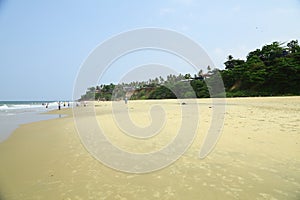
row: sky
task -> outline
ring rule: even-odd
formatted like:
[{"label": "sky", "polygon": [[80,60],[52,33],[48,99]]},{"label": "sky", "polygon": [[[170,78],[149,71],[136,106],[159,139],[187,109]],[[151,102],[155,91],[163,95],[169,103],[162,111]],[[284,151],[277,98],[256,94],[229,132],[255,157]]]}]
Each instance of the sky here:
[{"label": "sky", "polygon": [[[273,41],[286,42],[296,39],[300,41],[300,0],[257,0],[251,1],[229,0],[225,1],[219,0],[154,0],[150,1],[134,0],[91,0],[87,1],[65,0],[40,1],[34,0],[23,1],[19,0],[0,0],[0,68],[1,72],[0,85],[0,101],[9,100],[68,100],[72,99],[74,83],[82,65],[95,48],[111,37],[130,30],[147,27],[154,27],[173,30],[190,38],[201,46],[209,56],[217,68],[224,69],[224,64],[229,54],[236,58],[245,59],[247,53]],[[125,66],[126,60],[139,60],[133,64],[146,65],[150,63],[149,57],[156,63],[160,61],[164,53],[159,56],[148,51],[141,54],[137,53],[129,55],[129,59],[120,59],[119,64]],[[109,72],[100,82],[106,83],[120,81],[113,75],[120,71],[118,67],[112,67]],[[178,60],[168,64],[174,64],[175,70],[180,73],[189,73],[188,68],[181,68],[184,64]],[[147,61],[143,60],[144,55],[149,55]]]}]

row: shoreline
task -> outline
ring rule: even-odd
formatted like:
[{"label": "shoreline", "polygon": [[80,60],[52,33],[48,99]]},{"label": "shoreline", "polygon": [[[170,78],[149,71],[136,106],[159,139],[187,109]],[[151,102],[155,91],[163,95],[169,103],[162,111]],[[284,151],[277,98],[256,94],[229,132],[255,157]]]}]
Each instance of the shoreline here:
[{"label": "shoreline", "polygon": [[24,124],[28,124],[36,122],[41,121],[49,120],[61,117],[58,113],[54,113],[50,114],[51,111],[43,110],[45,111],[28,111],[20,113],[12,114],[4,114],[0,115],[0,125],[2,128],[0,134],[0,144],[4,141],[9,138],[12,133],[22,125]]},{"label": "shoreline", "polygon": [[[165,168],[157,171],[145,174],[136,174],[124,173],[110,168],[101,163],[88,153],[79,138],[74,122],[72,108],[50,111],[49,114],[60,114],[68,116],[27,124],[23,124],[13,132],[9,138],[0,144],[0,195],[1,199],[33,199],[39,197],[43,199],[158,199],[217,199],[298,199],[300,195],[300,162],[300,134],[300,97],[266,97],[226,98],[226,112],[223,131],[214,150],[204,159],[199,159],[199,150],[210,124],[211,109],[208,104],[212,99],[198,99],[200,111],[200,120],[197,135],[189,149],[176,162]],[[127,106],[133,120],[142,126],[147,126],[151,121],[148,111],[151,106],[161,102],[168,115],[168,120],[162,129],[162,133],[146,141],[133,140],[120,134],[120,130],[113,124],[113,119],[111,115],[111,102],[94,102],[98,121],[112,142],[121,148],[128,151],[143,152],[154,151],[165,145],[173,137],[170,133],[174,132],[180,123],[177,119],[180,113],[180,104],[175,100],[149,101],[140,100],[128,101]],[[123,107],[125,102],[119,102]]]}]

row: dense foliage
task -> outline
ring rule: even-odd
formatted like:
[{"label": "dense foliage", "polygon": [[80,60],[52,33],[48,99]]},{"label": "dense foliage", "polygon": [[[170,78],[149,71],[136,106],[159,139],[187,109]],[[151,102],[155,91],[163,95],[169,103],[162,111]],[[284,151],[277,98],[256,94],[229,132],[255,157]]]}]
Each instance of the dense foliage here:
[{"label": "dense foliage", "polygon": [[[192,97],[203,98],[210,97],[208,86],[214,84],[214,77],[219,73],[222,75],[227,97],[238,96],[261,96],[284,95],[300,95],[300,47],[297,40],[293,40],[285,46],[277,42],[264,46],[260,49],[251,52],[247,55],[246,60],[235,59],[230,54],[225,64],[225,70],[220,70],[216,69],[211,71],[209,65],[205,74],[201,71],[193,77],[189,74],[169,75],[165,81],[163,77],[158,77],[152,80],[140,82],[123,83],[116,85],[112,84],[108,85],[102,85],[89,88],[85,95],[81,96],[81,100],[118,100],[122,99],[126,96],[132,99],[156,99],[179,98],[194,98]],[[199,79],[196,77],[202,77]]]},{"label": "dense foliage", "polygon": [[277,42],[273,42],[272,44],[263,46],[262,49],[258,49],[249,53],[245,61],[244,60],[234,59],[230,55],[225,63],[226,69],[221,71],[221,72],[225,87],[227,91],[227,96],[256,96],[261,95],[265,96],[274,95],[300,95],[300,47],[297,40],[293,40],[286,45],[288,46],[283,46]]}]

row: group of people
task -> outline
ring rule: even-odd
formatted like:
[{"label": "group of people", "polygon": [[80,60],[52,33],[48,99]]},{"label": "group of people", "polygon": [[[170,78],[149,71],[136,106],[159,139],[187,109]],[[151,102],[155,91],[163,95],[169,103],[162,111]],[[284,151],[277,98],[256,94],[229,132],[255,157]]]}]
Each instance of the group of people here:
[{"label": "group of people", "polygon": [[[58,106],[58,110],[61,110],[62,106],[64,107],[68,106],[66,107],[70,107],[70,102],[63,102],[59,101],[57,102]],[[128,99],[126,96],[124,99],[125,104],[127,104],[128,100]],[[87,106],[87,102],[85,101],[83,101],[83,106],[85,107]],[[81,104],[80,102],[76,102],[76,107],[80,106]],[[48,103],[45,104],[46,106],[47,109],[49,105]]]},{"label": "group of people", "polygon": [[60,102],[59,100],[58,105],[58,110],[62,109],[61,108],[61,105],[63,105],[63,107],[66,107],[66,104],[69,108],[70,106],[70,102]]},{"label": "group of people", "polygon": [[[57,103],[58,107],[58,110],[60,110],[62,106],[64,107],[68,106],[66,107],[70,107],[70,102],[62,102],[58,101]],[[48,109],[49,107],[49,103],[42,104],[46,107],[44,108]]]}]

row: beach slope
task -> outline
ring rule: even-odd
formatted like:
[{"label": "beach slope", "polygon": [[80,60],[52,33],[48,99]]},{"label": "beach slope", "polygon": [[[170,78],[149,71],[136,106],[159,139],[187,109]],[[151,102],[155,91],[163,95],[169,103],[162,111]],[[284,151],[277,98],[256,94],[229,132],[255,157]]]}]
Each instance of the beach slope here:
[{"label": "beach slope", "polygon": [[[106,166],[92,156],[83,145],[77,132],[71,109],[65,109],[55,112],[61,114],[61,118],[21,125],[8,139],[0,144],[0,200],[29,199],[73,199],[123,199],[223,199],[300,199],[300,97],[263,97],[259,98],[238,98],[226,99],[227,104],[222,134],[214,150],[205,159],[199,159],[199,151],[211,123],[211,117],[213,108],[210,99],[198,99],[199,119],[196,138],[192,142],[190,148],[175,162],[169,166],[160,170],[144,174],[125,173]],[[96,102],[95,110],[98,122],[112,143],[122,149],[129,152],[145,153],[159,150],[175,137],[183,117],[191,117],[181,115],[181,106],[192,106],[188,103],[182,105],[183,100],[129,101],[126,105],[122,102],[117,102],[129,111],[131,119],[140,127],[145,127],[151,124],[150,108],[155,105],[161,106],[164,110],[166,115],[165,122],[161,130],[153,137],[142,140],[126,136],[117,125],[112,112],[112,104],[108,102]]]}]

